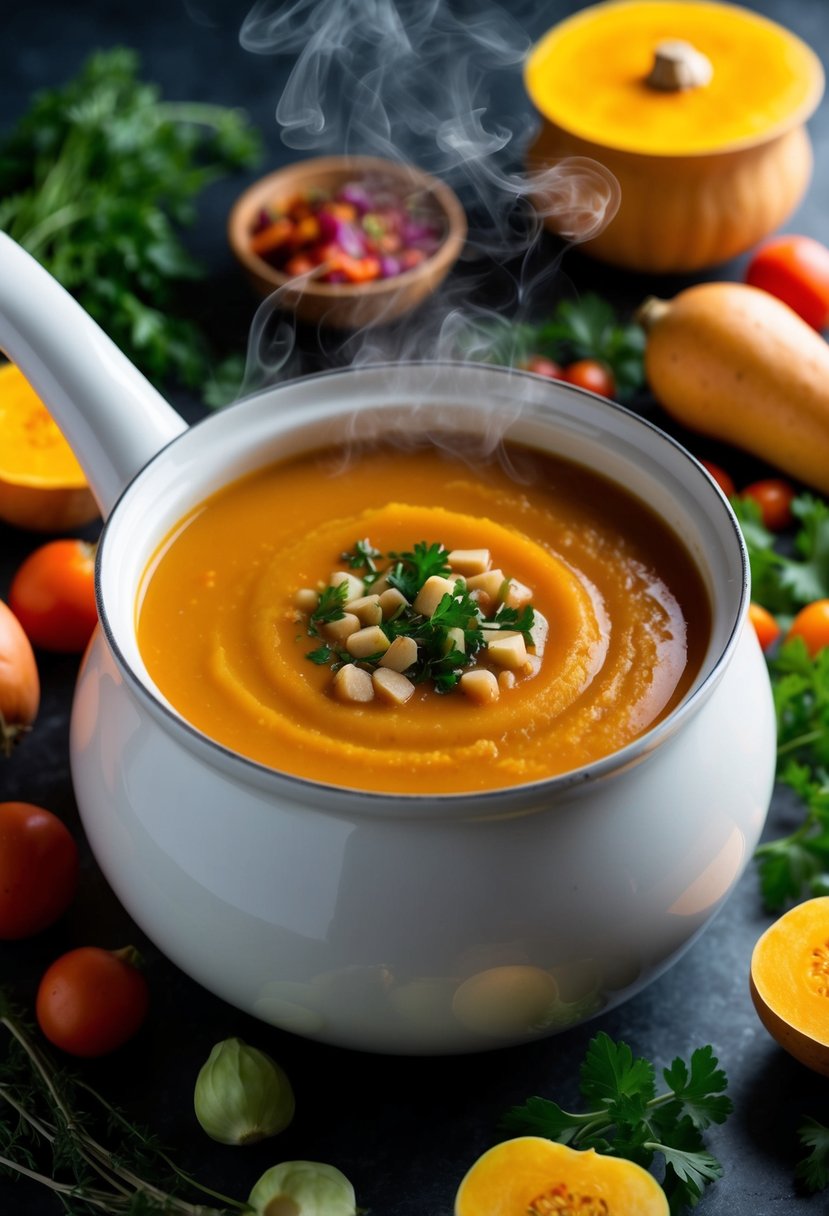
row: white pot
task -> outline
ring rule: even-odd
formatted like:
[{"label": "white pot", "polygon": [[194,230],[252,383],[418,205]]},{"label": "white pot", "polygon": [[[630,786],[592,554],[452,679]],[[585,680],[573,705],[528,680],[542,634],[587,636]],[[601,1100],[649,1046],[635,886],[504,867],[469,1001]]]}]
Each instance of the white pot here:
[{"label": "white pot", "polygon": [[[774,722],[766,665],[748,619],[748,566],[739,528],[728,504],[702,467],[679,445],[642,419],[604,400],[563,384],[490,366],[429,363],[351,369],[286,383],[210,417],[190,430],[59,287],[7,238],[0,237],[0,345],[25,371],[73,442],[107,518],[99,549],[98,590],[101,619],[78,680],[71,730],[72,773],[83,823],[98,863],[130,915],[179,967],[226,1000],[277,1026],[325,1041],[367,1050],[416,1053],[466,1051],[525,1041],[579,1022],[634,994],[672,962],[719,909],[751,858],[768,810],[774,772]],[[712,604],[712,638],[701,670],[683,703],[641,739],[588,768],[534,784],[471,795],[384,795],[326,786],[271,770],[228,751],[189,726],[153,685],[137,647],[134,626],[138,586],[152,552],[192,505],[246,471],[344,437],[435,425],[491,432],[580,461],[638,493],[682,537],[700,567]]]}]

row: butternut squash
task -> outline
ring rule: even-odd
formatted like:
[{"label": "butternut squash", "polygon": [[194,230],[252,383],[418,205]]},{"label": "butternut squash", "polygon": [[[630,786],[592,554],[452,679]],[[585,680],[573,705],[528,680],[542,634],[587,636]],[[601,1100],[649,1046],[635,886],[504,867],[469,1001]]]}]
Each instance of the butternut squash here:
[{"label": "butternut squash", "polygon": [[43,404],[18,368],[11,363],[0,366],[0,519],[15,526],[41,532],[69,531],[92,521],[98,516],[98,509],[82,469],[65,439]]},{"label": "butternut squash", "polygon": [[541,1137],[527,1136],[506,1141],[485,1152],[467,1172],[456,1194],[454,1216],[561,1216],[578,1212],[580,1216],[668,1216],[669,1208],[665,1194],[654,1178],[643,1168],[627,1160],[597,1154],[594,1150],[579,1151]]},{"label": "butternut squash", "polygon": [[794,907],[777,919],[759,939],[752,954],[750,972],[750,991],[758,1016],[769,1033],[789,1054],[814,1071],[829,1076],[829,895],[810,899]]},{"label": "butternut squash", "polygon": [[650,298],[640,308],[636,317],[646,330],[645,372],[651,389],[668,414],[685,427],[741,448],[822,492],[829,495],[829,344],[786,305],[762,290],[734,282],[706,282],[686,289],[669,301]]}]

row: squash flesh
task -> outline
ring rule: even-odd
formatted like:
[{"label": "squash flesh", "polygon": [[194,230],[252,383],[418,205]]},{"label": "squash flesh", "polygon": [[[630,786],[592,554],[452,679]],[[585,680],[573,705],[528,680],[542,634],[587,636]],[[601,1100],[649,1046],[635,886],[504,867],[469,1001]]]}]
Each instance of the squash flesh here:
[{"label": "squash flesh", "polygon": [[784,1049],[814,1071],[829,1075],[829,895],[808,900],[792,908],[771,925],[758,941],[752,954],[750,990],[758,1015],[768,1031]]},{"label": "squash flesh", "polygon": [[669,1208],[664,1192],[648,1172],[630,1161],[597,1154],[594,1150],[579,1151],[540,1137],[525,1136],[503,1142],[482,1155],[473,1165],[461,1183],[455,1200],[455,1216],[595,1216],[668,1216]]},{"label": "squash flesh", "polygon": [[12,364],[0,365],[0,519],[14,525],[39,531],[58,531],[84,525],[97,517],[98,509],[82,469],[71,448],[44,405],[18,368]]}]

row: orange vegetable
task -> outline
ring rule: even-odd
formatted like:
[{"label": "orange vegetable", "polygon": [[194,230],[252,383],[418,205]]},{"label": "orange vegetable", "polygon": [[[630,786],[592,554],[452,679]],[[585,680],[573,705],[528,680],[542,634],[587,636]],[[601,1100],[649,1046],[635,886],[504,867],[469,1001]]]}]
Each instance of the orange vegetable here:
[{"label": "orange vegetable", "polygon": [[798,637],[802,638],[810,655],[814,657],[822,648],[829,644],[829,599],[821,599],[812,602],[799,611],[792,621],[787,634],[787,639]]},{"label": "orange vegetable", "polygon": [[0,940],[17,940],[32,936],[52,925],[66,910],[72,901],[77,884],[78,852],[74,839],[62,821],[48,810],[26,802],[1,802],[0,807]]},{"label": "orange vegetable", "polygon": [[651,298],[639,309],[638,318],[647,332],[645,368],[650,387],[666,411],[684,426],[749,452],[824,493],[829,493],[829,344],[780,300],[759,289],[737,282],[705,282],[685,289],[668,302]]},{"label": "orange vegetable", "polygon": [[287,243],[293,235],[295,226],[291,219],[285,217],[281,217],[265,228],[250,237],[250,246],[252,251],[259,255],[269,252]]},{"label": "orange vegetable", "polygon": [[793,524],[791,505],[795,497],[794,487],[784,479],[770,478],[752,483],[741,491],[741,497],[753,499],[760,508],[763,524],[769,531],[781,531]]},{"label": "orange vegetable", "polygon": [[767,652],[781,634],[781,628],[772,614],[765,607],[753,601],[749,605],[749,618],[757,634],[758,640],[763,651]]},{"label": "orange vegetable", "polygon": [[579,1151],[542,1137],[524,1136],[502,1142],[486,1152],[475,1162],[462,1181],[455,1197],[454,1216],[566,1216],[577,1213],[587,1216],[668,1216],[669,1207],[665,1193],[650,1173],[637,1164],[624,1159],[598,1154],[593,1150]]},{"label": "orange vegetable", "polygon": [[829,1076],[829,1022],[826,1011],[829,994],[829,895],[807,900],[786,912],[769,927],[757,942],[752,954],[750,970],[750,993],[760,1020],[771,1035],[789,1054],[814,1071]]},{"label": "orange vegetable", "polygon": [[8,363],[0,366],[0,511],[0,519],[15,526],[42,532],[60,532],[84,525],[97,517],[98,509],[82,469],[62,434],[34,390],[15,365]]},{"label": "orange vegetable", "polygon": [[13,746],[30,727],[38,711],[40,696],[40,685],[37,667],[31,645],[20,623],[9,607],[0,600],[0,751],[8,756]]},{"label": "orange vegetable", "polygon": [[829,324],[829,248],[810,237],[794,235],[783,235],[766,242],[751,259],[746,272],[746,282],[772,294],[786,303],[813,328],[822,332]]},{"label": "orange vegetable", "polygon": [[94,582],[95,547],[83,541],[68,539],[52,541],[38,548],[26,558],[14,575],[9,594],[9,603],[32,644],[43,649],[69,653],[82,651],[86,647],[97,622]]},{"label": "orange vegetable", "polygon": [[138,955],[132,948],[111,951],[94,947],[81,947],[62,955],[48,968],[39,985],[35,1007],[38,1024],[48,1040],[62,1050],[79,1057],[90,1058],[105,1055],[121,1046],[138,1031],[146,1016],[150,999],[146,980],[135,964]]}]

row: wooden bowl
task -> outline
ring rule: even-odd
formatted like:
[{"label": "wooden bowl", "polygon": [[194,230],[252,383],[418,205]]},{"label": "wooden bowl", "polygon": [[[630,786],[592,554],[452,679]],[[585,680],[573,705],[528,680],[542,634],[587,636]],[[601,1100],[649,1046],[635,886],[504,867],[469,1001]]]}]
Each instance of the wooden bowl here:
[{"label": "wooden bowl", "polygon": [[[413,309],[438,287],[461,253],[467,230],[466,215],[456,195],[445,183],[411,165],[368,156],[334,156],[300,161],[259,179],[240,196],[229,214],[228,235],[232,251],[246,272],[255,290],[264,297],[280,291],[274,302],[280,308],[293,312],[302,322],[344,329],[355,329],[391,322]],[[414,268],[392,277],[362,284],[328,283],[305,277],[300,281],[287,275],[250,250],[250,236],[263,207],[284,202],[313,190],[331,191],[351,180],[360,180],[369,176],[382,178],[400,186],[405,193],[428,191],[445,223],[445,236],[437,251]]]}]

